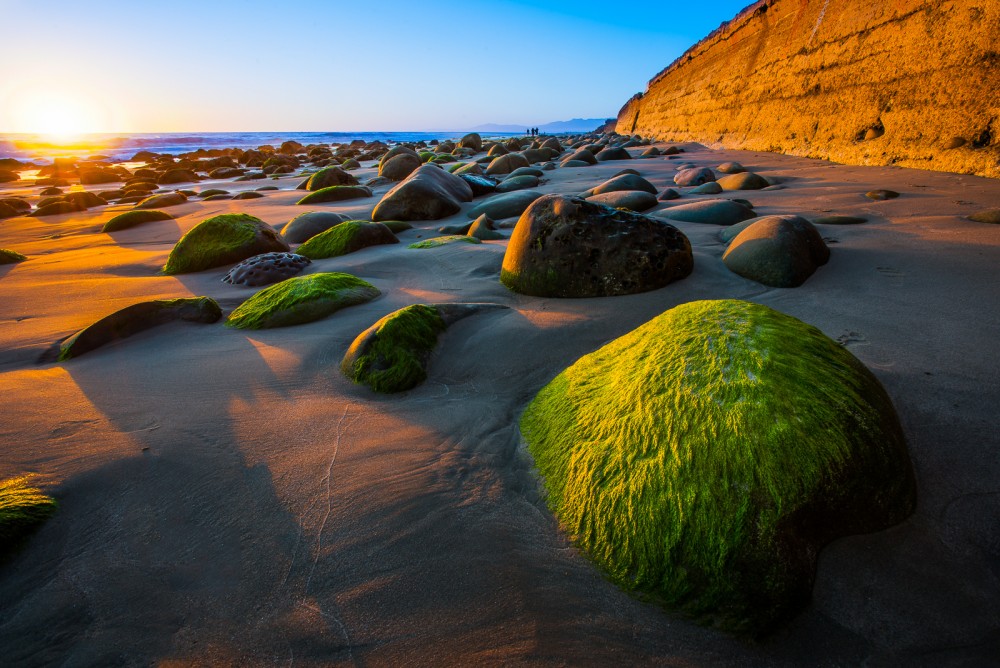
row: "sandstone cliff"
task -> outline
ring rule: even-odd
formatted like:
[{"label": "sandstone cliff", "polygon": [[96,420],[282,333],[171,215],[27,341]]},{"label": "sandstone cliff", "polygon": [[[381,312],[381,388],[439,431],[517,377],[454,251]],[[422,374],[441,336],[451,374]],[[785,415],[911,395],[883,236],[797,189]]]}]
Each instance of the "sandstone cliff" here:
[{"label": "sandstone cliff", "polygon": [[1000,0],[937,1],[915,0],[763,0],[752,5],[696,45],[650,81],[647,91],[630,99],[619,113],[616,130],[624,134],[636,133],[668,140],[694,140],[711,146],[780,152],[856,164],[888,164],[1000,177]]}]

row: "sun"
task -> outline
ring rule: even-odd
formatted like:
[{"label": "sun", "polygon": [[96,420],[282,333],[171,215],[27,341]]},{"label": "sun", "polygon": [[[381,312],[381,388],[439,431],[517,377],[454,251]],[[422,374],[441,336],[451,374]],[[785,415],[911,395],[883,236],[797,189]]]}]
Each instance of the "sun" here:
[{"label": "sun", "polygon": [[47,141],[62,143],[77,139],[84,134],[102,131],[106,114],[99,103],[75,91],[50,89],[40,89],[26,92],[15,100],[12,115],[17,127],[24,133],[40,135]]}]

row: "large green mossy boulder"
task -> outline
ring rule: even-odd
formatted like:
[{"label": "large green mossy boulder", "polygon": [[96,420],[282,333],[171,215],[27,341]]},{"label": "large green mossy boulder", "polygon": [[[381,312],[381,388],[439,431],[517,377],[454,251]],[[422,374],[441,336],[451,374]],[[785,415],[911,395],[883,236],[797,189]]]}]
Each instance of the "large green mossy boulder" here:
[{"label": "large green mossy boulder", "polygon": [[174,321],[182,321],[202,323],[213,323],[219,320],[222,314],[219,305],[210,297],[194,297],[165,300],[155,300],[133,304],[103,318],[66,339],[59,347],[59,362],[77,357],[109,343],[123,339],[145,330]]},{"label": "large green mossy boulder", "polygon": [[411,389],[426,380],[428,361],[435,347],[439,334],[456,321],[483,311],[508,308],[498,304],[482,303],[452,304],[431,305],[417,304],[403,308],[382,318],[356,338],[342,360],[341,371],[355,383],[367,385],[377,392],[394,393]]},{"label": "large green mossy boulder", "polygon": [[244,302],[231,313],[226,322],[226,326],[243,329],[261,329],[290,326],[311,322],[325,317],[343,308],[370,301],[381,294],[379,290],[362,279],[346,273],[317,273],[288,279],[260,291]]},{"label": "large green mossy boulder", "polygon": [[391,230],[383,224],[356,220],[348,220],[310,238],[296,250],[299,254],[314,260],[340,256],[354,252],[370,246],[400,243]]},{"label": "large green mossy boulder", "polygon": [[547,502],[575,543],[618,584],[711,625],[752,635],[767,632],[799,611],[810,597],[818,550],[837,537],[883,529],[905,519],[915,506],[915,485],[903,434],[891,401],[875,377],[856,358],[817,329],[767,307],[737,300],[691,302],[670,310],[573,364],[542,389],[524,412],[520,426],[548,492]]},{"label": "large green mossy boulder", "polygon": [[59,506],[55,500],[29,484],[31,476],[20,476],[0,481],[0,560],[15,548],[32,532],[46,520],[54,514]]},{"label": "large green mossy boulder", "polygon": [[19,252],[8,249],[0,249],[0,265],[19,263],[27,260],[27,257]]},{"label": "large green mossy boulder", "polygon": [[318,191],[325,188],[335,186],[353,186],[358,184],[357,178],[337,166],[331,166],[322,169],[314,174],[307,180],[305,189],[312,192]]},{"label": "large green mossy boulder", "polygon": [[246,214],[222,214],[205,220],[187,232],[177,243],[169,255],[163,270],[168,275],[194,272],[235,263],[258,254],[290,250],[288,244],[268,225],[256,217]]},{"label": "large green mossy boulder", "polygon": [[114,232],[134,227],[143,223],[171,220],[174,218],[171,214],[161,211],[155,210],[131,210],[115,216],[105,223],[101,231],[104,233]]},{"label": "large green mossy boulder", "polygon": [[296,204],[301,205],[329,202],[347,201],[347,200],[371,197],[373,194],[370,188],[363,186],[345,186],[331,186],[317,190],[301,198]]}]

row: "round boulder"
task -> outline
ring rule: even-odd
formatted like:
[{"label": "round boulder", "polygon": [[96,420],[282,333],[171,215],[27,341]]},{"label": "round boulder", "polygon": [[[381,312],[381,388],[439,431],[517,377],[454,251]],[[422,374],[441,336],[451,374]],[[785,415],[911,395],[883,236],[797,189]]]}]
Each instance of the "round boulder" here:
[{"label": "round boulder", "polygon": [[163,269],[164,273],[170,275],[195,272],[236,262],[263,253],[289,250],[288,244],[268,225],[256,217],[246,214],[222,214],[205,220],[187,232],[177,243],[171,252]]},{"label": "round boulder", "polygon": [[816,228],[805,219],[797,216],[769,216],[753,222],[736,236],[723,256],[723,262],[731,271],[744,277],[772,287],[787,288],[799,286],[814,273],[817,268],[827,263],[830,252]]},{"label": "round boulder", "polygon": [[327,230],[334,226],[352,218],[344,214],[317,211],[300,214],[287,223],[281,230],[282,237],[289,243],[303,243],[314,236]]},{"label": "round boulder", "polygon": [[461,209],[461,203],[471,201],[473,197],[472,189],[463,177],[455,176],[438,167],[431,165],[425,165],[420,167],[402,182],[385,194],[372,213],[372,221],[391,220],[436,220],[458,213]]}]

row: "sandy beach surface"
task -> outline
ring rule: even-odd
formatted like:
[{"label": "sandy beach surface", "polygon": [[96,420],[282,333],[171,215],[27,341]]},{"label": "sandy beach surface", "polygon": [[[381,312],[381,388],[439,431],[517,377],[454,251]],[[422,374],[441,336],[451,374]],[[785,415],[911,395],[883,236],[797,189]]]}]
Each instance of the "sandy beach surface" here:
[{"label": "sandy beach surface", "polygon": [[[715,195],[750,199],[759,214],[860,215],[865,225],[819,225],[832,259],[798,289],[769,288],[728,271],[716,225],[676,222],[694,246],[694,272],[660,290],[626,296],[580,299],[537,298],[514,294],[498,281],[506,240],[411,250],[407,244],[439,235],[437,227],[469,220],[464,211],[444,220],[415,223],[396,243],[312,263],[305,272],[344,271],[373,283],[383,296],[307,325],[249,332],[213,325],[170,323],[63,363],[39,362],[55,343],[117,309],[148,299],[208,295],[229,312],[255,291],[219,281],[229,267],[171,277],[158,273],[177,238],[209,215],[248,212],[277,227],[308,210],[335,211],[366,219],[389,185],[377,187],[373,198],[297,207],[299,175],[258,182],[202,181],[196,189],[280,187],[257,200],[190,202],[167,210],[177,218],[103,235],[102,224],[130,206],[114,205],[76,214],[0,220],[0,244],[30,258],[0,269],[0,479],[33,471],[35,482],[59,499],[60,509],[0,571],[0,656],[6,665],[593,665],[987,665],[1000,655],[1000,360],[995,350],[1000,334],[1000,226],[969,221],[966,215],[1000,205],[1000,180],[888,167],[858,167],[765,153],[721,151],[686,143],[683,160],[711,168],[732,159],[765,176],[783,178],[783,189]],[[863,361],[886,387],[902,419],[918,483],[918,509],[907,521],[885,532],[839,539],[821,552],[812,603],[786,627],[756,643],[699,626],[620,591],[569,543],[546,507],[517,427],[520,414],[539,389],[573,361],[680,303],[732,297],[765,304],[816,326]],[[465,318],[441,335],[425,383],[406,393],[382,396],[343,377],[338,365],[352,339],[379,318],[410,303],[491,302],[511,307]],[[676,161],[655,157],[546,171],[540,193],[579,193],[630,167],[662,190],[671,185]],[[878,187],[899,191],[899,199],[872,201],[863,194]],[[0,194],[37,194],[38,189],[8,184]],[[376,171],[367,161],[355,174],[363,181]],[[690,194],[659,209],[709,197]]]}]

